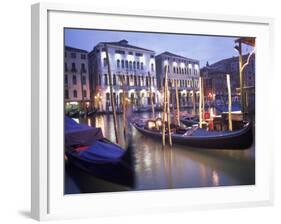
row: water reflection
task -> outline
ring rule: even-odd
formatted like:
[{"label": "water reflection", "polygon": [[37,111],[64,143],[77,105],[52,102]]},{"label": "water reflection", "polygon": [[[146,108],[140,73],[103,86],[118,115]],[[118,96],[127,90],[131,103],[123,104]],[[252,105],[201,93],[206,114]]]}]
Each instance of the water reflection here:
[{"label": "water reflection", "polygon": [[[173,145],[172,149],[169,146],[162,148],[161,142],[143,135],[129,125],[127,132],[132,136],[135,160],[136,184],[136,190],[197,187],[216,186],[241,185],[255,184],[255,154],[254,145],[250,148],[246,150],[208,150],[193,148],[181,145]],[[100,127],[107,138],[114,142],[115,140],[113,121],[112,115],[100,115],[95,118],[80,118],[78,121],[92,126]],[[120,135],[120,145],[124,147],[126,143],[122,131],[122,115],[118,115],[117,124]],[[138,114],[139,117],[146,118],[150,116],[148,113]],[[160,116],[159,112],[156,116]]]}]

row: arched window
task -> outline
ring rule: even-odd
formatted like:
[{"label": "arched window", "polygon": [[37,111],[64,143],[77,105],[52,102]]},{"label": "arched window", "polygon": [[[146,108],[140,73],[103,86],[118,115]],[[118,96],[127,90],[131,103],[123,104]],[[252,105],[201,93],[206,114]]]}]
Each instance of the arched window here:
[{"label": "arched window", "polygon": [[176,67],[173,67],[173,73],[176,73]]},{"label": "arched window", "polygon": [[117,68],[120,68],[120,61],[121,60],[117,59]]},{"label": "arched window", "polygon": [[137,69],[139,69],[139,62],[137,62]]},{"label": "arched window", "polygon": [[132,70],[132,61],[130,61],[129,64],[129,69]]},{"label": "arched window", "polygon": [[124,60],[121,60],[121,67],[124,68]]},{"label": "arched window", "polygon": [[126,76],[127,82],[128,87],[130,83],[129,80],[129,76],[128,75]]},{"label": "arched window", "polygon": [[69,93],[67,89],[65,89],[65,98],[68,99],[69,97]]},{"label": "arched window", "polygon": [[75,63],[72,63],[71,71],[73,72],[77,72]]},{"label": "arched window", "polygon": [[73,97],[76,98],[77,98],[77,91],[75,89],[73,92]]},{"label": "arched window", "polygon": [[141,86],[141,80],[139,75],[138,78],[138,86]]},{"label": "arched window", "polygon": [[144,69],[143,64],[143,62],[141,62],[141,70],[143,70]]},{"label": "arched window", "polygon": [[128,60],[126,60],[125,63],[125,67],[128,68]]},{"label": "arched window", "polygon": [[134,60],[133,65],[133,69],[136,69],[136,62]]},{"label": "arched window", "polygon": [[151,63],[151,71],[154,71],[154,65],[155,64]]},{"label": "arched window", "polygon": [[107,59],[105,57],[103,60],[104,67],[106,67],[107,63]]},{"label": "arched window", "polygon": [[83,97],[85,97],[86,99],[87,95],[87,91],[85,90],[83,90]]},{"label": "arched window", "polygon": [[135,74],[134,79],[134,85],[137,86],[137,76]]},{"label": "arched window", "polygon": [[68,63],[64,63],[64,69],[66,73],[68,71],[67,64]]},{"label": "arched window", "polygon": [[148,88],[149,85],[149,81],[147,76],[146,78],[146,85]]},{"label": "arched window", "polygon": [[177,66],[176,71],[177,75],[179,73],[178,68]]},{"label": "arched window", "polygon": [[72,77],[72,81],[73,85],[76,85],[77,84],[77,80],[76,75],[73,75]]}]

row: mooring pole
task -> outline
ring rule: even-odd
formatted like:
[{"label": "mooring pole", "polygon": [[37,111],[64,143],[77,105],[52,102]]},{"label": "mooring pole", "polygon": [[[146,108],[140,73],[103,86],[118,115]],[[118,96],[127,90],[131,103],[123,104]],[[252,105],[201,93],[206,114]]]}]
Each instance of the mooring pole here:
[{"label": "mooring pole", "polygon": [[200,76],[199,78],[199,127],[202,128],[202,89],[201,91],[202,87],[202,81]]},{"label": "mooring pole", "polygon": [[230,79],[230,75],[228,73],[226,76],[227,82],[228,98],[228,114],[229,126],[229,130],[232,131],[232,106],[231,91]]},{"label": "mooring pole", "polygon": [[175,84],[176,92],[176,100],[177,114],[177,124],[180,125],[180,112],[179,103],[178,88],[178,80],[175,80],[176,86]]},{"label": "mooring pole", "polygon": [[112,80],[111,75],[110,61],[109,59],[108,48],[106,44],[105,43],[106,59],[108,68],[109,78],[110,93],[111,101],[111,105],[113,114],[114,124],[114,128],[116,141],[117,145],[119,142],[119,138],[117,128],[117,120],[115,104],[115,100],[113,96]]}]

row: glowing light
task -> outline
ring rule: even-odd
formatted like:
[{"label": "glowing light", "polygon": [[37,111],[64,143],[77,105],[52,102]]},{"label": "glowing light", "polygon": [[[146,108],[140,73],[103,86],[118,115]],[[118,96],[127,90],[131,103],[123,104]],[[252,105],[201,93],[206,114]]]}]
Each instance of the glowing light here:
[{"label": "glowing light", "polygon": [[101,52],[101,55],[102,59],[106,58],[106,52],[102,51],[104,52]]}]

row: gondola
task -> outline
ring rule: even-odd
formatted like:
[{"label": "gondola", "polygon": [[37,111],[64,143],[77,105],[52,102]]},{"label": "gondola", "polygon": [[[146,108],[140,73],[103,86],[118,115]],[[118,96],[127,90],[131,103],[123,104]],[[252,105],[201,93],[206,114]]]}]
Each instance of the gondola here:
[{"label": "gondola", "polygon": [[189,117],[187,116],[180,119],[180,120],[184,125],[189,126],[195,125],[199,123],[199,119],[195,117]]},{"label": "gondola", "polygon": [[[176,128],[172,128],[172,142],[187,145],[185,146],[195,147],[203,149],[246,149],[250,147],[253,142],[252,127],[251,123],[248,122],[244,124],[243,129],[232,131],[210,131],[196,127],[197,128],[185,128],[187,129],[180,128],[178,131]],[[149,129],[145,123],[136,121],[132,123],[135,128],[141,133],[146,136],[151,137],[155,139],[162,139],[161,126],[158,131],[157,129]],[[166,139],[169,137],[166,131]]]},{"label": "gondola", "polygon": [[100,128],[93,128],[86,125],[80,125],[70,118],[65,117],[65,148],[66,146],[65,155],[69,164],[93,176],[112,183],[130,187],[133,187],[134,183],[134,178],[133,165],[131,153],[131,149],[126,150],[104,138]]}]

